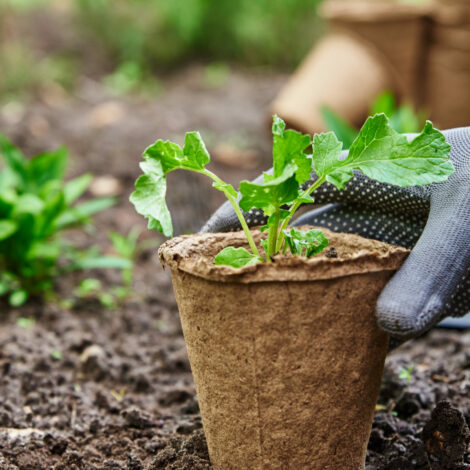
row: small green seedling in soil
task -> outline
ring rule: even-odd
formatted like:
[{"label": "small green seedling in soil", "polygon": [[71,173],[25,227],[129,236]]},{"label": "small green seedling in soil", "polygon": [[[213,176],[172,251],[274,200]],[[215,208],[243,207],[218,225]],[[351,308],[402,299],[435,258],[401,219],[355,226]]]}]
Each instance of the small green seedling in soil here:
[{"label": "small green seedling in soil", "polygon": [[134,271],[133,271],[135,260],[139,252],[138,239],[140,234],[140,230],[136,228],[132,228],[126,237],[116,232],[112,231],[108,234],[114,249],[122,259],[128,260],[130,267],[121,271],[122,277],[123,287],[130,290],[132,284]]},{"label": "small green seedling in soil", "polygon": [[127,391],[126,387],[122,387],[119,392],[115,391],[116,390],[111,390],[110,393],[118,402],[122,402],[124,399]]},{"label": "small green seedling in soil", "polygon": [[52,350],[50,353],[51,358],[53,358],[55,360],[61,360],[63,357],[63,355],[61,351],[57,350]]},{"label": "small green seedling in soil", "polygon": [[19,317],[17,320],[17,326],[19,326],[21,328],[27,329],[31,329],[34,327],[35,323],[35,318],[31,316],[29,317]]},{"label": "small green seedling in soil", "polygon": [[[93,278],[86,278],[81,281],[79,285],[73,292],[75,296],[80,299],[96,299],[105,307],[109,309],[115,309],[119,304],[131,295],[134,270],[135,260],[139,253],[143,248],[142,244],[138,244],[138,240],[140,233],[139,229],[134,228],[125,236],[111,230],[108,235],[112,243],[114,251],[117,253],[118,257],[109,256],[105,258],[109,264],[101,267],[116,267],[120,269],[121,273],[122,284],[105,287],[99,279]],[[74,303],[73,299],[69,299],[71,301],[70,308]]]},{"label": "small green seedling in soil", "polygon": [[407,384],[409,384],[411,380],[412,374],[413,369],[414,371],[414,365],[412,365],[407,368],[401,367],[400,369],[399,378],[406,381]]},{"label": "small green seedling in soil", "polygon": [[75,296],[81,299],[97,299],[101,304],[103,306],[110,309],[113,309],[117,307],[117,303],[113,295],[105,290],[100,280],[93,278],[86,278],[81,281],[79,285],[74,291]]},{"label": "small green seedling in soil", "polygon": [[[136,189],[129,198],[139,213],[147,218],[149,229],[156,229],[170,238],[173,234],[171,215],[165,201],[166,189],[166,174],[178,169],[184,169],[205,175],[213,181],[213,187],[223,192],[232,206],[245,233],[250,249],[229,247],[223,249],[215,258],[215,264],[232,266],[237,268],[262,262],[271,263],[274,255],[290,250],[293,255],[309,257],[321,252],[329,243],[321,230],[302,231],[288,228],[291,219],[302,204],[315,202],[312,193],[326,182],[343,191],[357,169],[373,180],[402,187],[424,185],[445,181],[455,171],[449,159],[450,146],[441,132],[433,127],[431,122],[426,123],[422,132],[411,141],[394,130],[385,114],[378,114],[368,118],[351,145],[348,155],[342,154],[343,145],[332,131],[312,136],[286,129],[284,121],[275,115],[273,119],[273,167],[271,171],[264,173],[262,183],[242,181],[237,192],[234,187],[222,180],[207,168],[211,158],[198,131],[186,134],[183,148],[173,142],[159,140],[144,151],[141,167],[144,174],[136,180]],[[262,241],[262,251],[256,245],[242,213],[252,209],[262,210],[268,218],[267,224],[260,229],[267,235]]]}]

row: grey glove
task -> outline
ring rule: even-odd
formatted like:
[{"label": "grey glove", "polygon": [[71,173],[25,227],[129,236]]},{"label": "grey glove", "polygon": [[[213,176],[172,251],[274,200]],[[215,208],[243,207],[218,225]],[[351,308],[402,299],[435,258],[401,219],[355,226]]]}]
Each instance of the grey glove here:
[{"label": "grey glove", "polygon": [[[461,316],[470,311],[470,127],[444,131],[445,136],[451,147],[451,159],[456,171],[447,182],[423,187],[402,188],[373,181],[358,172],[341,193],[328,183],[321,186],[314,195],[316,204],[329,204],[307,213],[297,219],[293,225],[307,224],[326,227],[334,231],[352,233],[413,249],[410,256],[384,289],[377,303],[377,318],[380,326],[396,338],[404,339],[419,335],[448,315]],[[207,232],[236,230],[241,228],[230,204],[223,204],[200,231]],[[266,218],[261,211],[255,210],[244,215],[250,226],[265,224]]]}]

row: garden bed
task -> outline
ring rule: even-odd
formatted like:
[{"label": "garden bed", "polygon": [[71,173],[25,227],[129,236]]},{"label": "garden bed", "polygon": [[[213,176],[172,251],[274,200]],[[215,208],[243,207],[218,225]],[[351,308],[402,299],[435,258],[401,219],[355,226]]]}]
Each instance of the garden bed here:
[{"label": "garden bed", "polygon": [[[210,469],[197,403],[169,276],[159,265],[155,249],[143,251],[136,263],[134,295],[115,311],[109,311],[93,300],[83,301],[72,310],[35,302],[16,310],[1,304],[0,333],[0,467],[7,470],[76,469]],[[73,172],[93,171],[97,176],[113,178],[118,184],[118,205],[99,216],[93,243],[105,244],[107,230],[127,233],[132,226],[144,228],[144,223],[128,202],[143,147],[157,138],[179,138],[185,130],[194,128],[215,136],[211,148],[230,141],[213,160],[230,183],[257,175],[269,162],[270,139],[263,113],[284,77],[234,72],[226,85],[212,90],[200,84],[201,70],[195,66],[167,80],[163,96],[151,102],[134,99],[111,99],[94,83],[85,80],[74,99],[46,94],[26,109],[18,108],[0,111],[0,128],[28,154],[63,144],[71,147]],[[454,469],[469,468],[470,455],[465,454],[469,440],[465,422],[470,422],[470,333],[438,329],[424,338],[406,343],[389,356],[369,446],[367,470]],[[209,192],[196,202],[190,196],[195,192],[181,179],[175,199],[168,204],[184,209],[176,222],[179,230],[196,229],[220,201]],[[245,154],[244,169],[235,168],[232,148],[242,142],[255,152]],[[68,298],[73,290],[72,279],[62,279],[57,286],[62,298]],[[447,401],[451,406],[441,405],[423,436],[422,431],[437,403]],[[104,286],[115,282],[116,272],[99,273]],[[253,148],[251,142],[263,142]]]},{"label": "garden bed", "polygon": [[[148,257],[138,278],[151,277],[152,281],[140,298],[129,302],[116,312],[105,312],[96,304],[90,302],[71,312],[52,306],[32,305],[18,312],[13,311],[3,318],[0,331],[0,467],[6,469],[206,469],[210,469],[195,393],[180,327],[167,273],[161,271],[154,259]],[[383,410],[376,412],[368,453],[367,469],[462,469],[470,467],[453,463],[444,466],[443,456],[453,455],[470,462],[470,454],[464,455],[468,440],[462,420],[469,420],[470,362],[470,333],[439,330],[421,339],[405,344],[389,356],[379,402]],[[425,440],[420,433],[436,404],[444,399],[463,412],[440,413]],[[34,325],[17,325],[18,316],[36,316]],[[414,364],[409,380],[399,377],[400,373]]]}]

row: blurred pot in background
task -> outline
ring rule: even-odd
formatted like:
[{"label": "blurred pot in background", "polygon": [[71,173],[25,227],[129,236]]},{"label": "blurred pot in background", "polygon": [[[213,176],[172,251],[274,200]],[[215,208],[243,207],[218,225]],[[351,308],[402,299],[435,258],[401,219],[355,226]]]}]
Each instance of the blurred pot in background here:
[{"label": "blurred pot in background", "polygon": [[469,124],[470,120],[470,4],[464,0],[445,0],[407,4],[397,1],[356,1],[332,0],[325,3],[322,12],[329,25],[329,34],[314,48],[278,95],[272,106],[272,111],[284,119],[293,127],[309,132],[322,132],[326,128],[320,108],[327,106],[353,125],[359,125],[364,121],[375,98],[384,90],[392,90],[399,100],[410,102],[416,107],[427,108],[433,121],[441,127],[454,127]]}]

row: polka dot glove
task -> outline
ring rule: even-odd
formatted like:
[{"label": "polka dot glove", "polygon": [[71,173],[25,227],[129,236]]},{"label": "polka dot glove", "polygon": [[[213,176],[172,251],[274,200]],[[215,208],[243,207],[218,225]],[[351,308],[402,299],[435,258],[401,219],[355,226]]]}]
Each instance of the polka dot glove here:
[{"label": "polka dot glove", "polygon": [[[315,203],[327,205],[301,215],[293,225],[307,224],[326,227],[334,231],[352,233],[413,249],[410,256],[384,289],[377,303],[377,316],[380,326],[396,338],[405,339],[419,335],[448,315],[461,316],[470,311],[470,127],[444,131],[451,148],[451,159],[455,167],[455,172],[447,182],[423,187],[402,188],[372,181],[358,172],[342,192],[326,182],[314,193]],[[240,225],[230,205],[226,203],[220,207],[202,229],[203,232],[226,231],[239,229]],[[261,211],[255,210],[245,214],[249,226],[263,225],[267,219]]]}]

